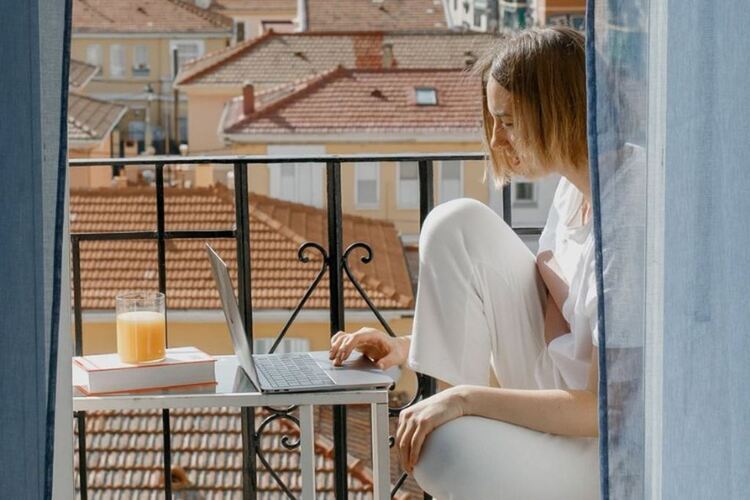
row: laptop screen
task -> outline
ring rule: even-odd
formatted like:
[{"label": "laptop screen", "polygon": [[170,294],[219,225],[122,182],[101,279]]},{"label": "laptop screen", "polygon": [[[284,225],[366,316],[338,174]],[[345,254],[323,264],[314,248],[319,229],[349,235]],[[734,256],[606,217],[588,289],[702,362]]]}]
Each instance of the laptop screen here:
[{"label": "laptop screen", "polygon": [[257,390],[261,390],[251,351],[243,324],[226,264],[210,245],[206,243],[206,248],[211,265],[214,278],[218,288],[223,310],[227,321],[234,350],[240,364]]}]

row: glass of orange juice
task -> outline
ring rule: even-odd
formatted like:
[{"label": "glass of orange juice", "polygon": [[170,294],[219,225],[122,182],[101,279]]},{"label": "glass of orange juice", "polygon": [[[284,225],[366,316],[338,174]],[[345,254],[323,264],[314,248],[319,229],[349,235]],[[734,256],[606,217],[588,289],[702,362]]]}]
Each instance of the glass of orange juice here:
[{"label": "glass of orange juice", "polygon": [[159,362],[165,358],[166,339],[165,334],[165,297],[163,293],[157,292],[130,292],[116,295],[116,304],[117,352],[122,362],[132,364]]}]

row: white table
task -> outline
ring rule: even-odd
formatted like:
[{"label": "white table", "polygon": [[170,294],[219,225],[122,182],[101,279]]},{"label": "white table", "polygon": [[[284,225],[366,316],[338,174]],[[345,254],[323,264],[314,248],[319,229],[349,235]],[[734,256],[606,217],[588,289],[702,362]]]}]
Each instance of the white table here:
[{"label": "white table", "polygon": [[150,393],[137,393],[112,396],[88,396],[74,390],[73,407],[74,411],[187,408],[200,407],[261,407],[265,406],[282,407],[295,405],[299,407],[302,486],[302,499],[316,499],[313,411],[314,406],[369,404],[371,409],[374,498],[383,500],[390,498],[390,489],[388,403],[388,389],[300,393],[292,394],[264,394],[257,392],[239,367],[235,356],[217,356],[216,373],[217,385],[188,390],[168,390]]}]

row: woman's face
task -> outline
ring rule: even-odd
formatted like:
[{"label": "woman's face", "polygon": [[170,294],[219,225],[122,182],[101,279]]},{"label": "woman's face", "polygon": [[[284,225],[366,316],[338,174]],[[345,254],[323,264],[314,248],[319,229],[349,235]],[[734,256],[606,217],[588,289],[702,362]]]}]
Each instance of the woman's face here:
[{"label": "woman's face", "polygon": [[488,109],[493,118],[493,125],[490,148],[503,154],[510,160],[512,166],[516,172],[531,178],[547,174],[546,169],[540,167],[534,159],[523,153],[522,143],[518,134],[514,129],[514,122],[512,100],[512,94],[498,83],[494,78],[489,78],[487,86],[487,103]]}]

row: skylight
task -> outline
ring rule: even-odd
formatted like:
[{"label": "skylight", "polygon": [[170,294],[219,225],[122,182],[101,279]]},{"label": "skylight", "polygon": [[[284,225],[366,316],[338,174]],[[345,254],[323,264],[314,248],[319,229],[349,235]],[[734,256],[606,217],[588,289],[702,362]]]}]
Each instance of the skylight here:
[{"label": "skylight", "polygon": [[437,105],[437,93],[435,88],[427,87],[416,87],[415,90],[416,105]]}]

